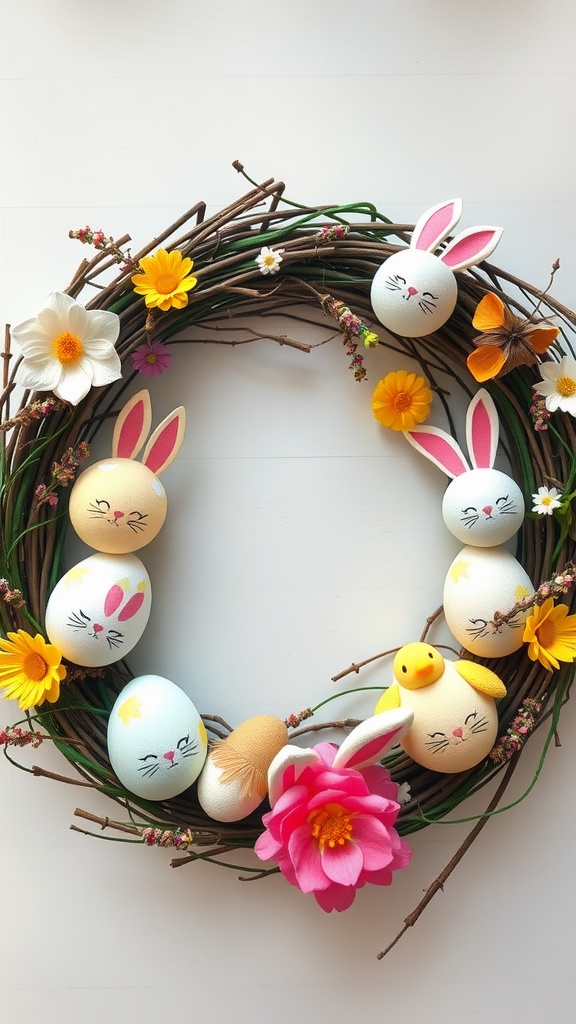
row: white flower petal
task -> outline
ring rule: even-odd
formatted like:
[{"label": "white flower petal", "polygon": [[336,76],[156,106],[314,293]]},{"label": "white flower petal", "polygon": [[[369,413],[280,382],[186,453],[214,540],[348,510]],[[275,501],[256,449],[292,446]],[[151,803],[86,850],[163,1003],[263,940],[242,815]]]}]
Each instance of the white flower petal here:
[{"label": "white flower petal", "polygon": [[111,354],[107,359],[92,363],[93,381],[93,386],[102,386],[110,384],[122,377],[120,360],[116,352],[113,349]]},{"label": "white flower petal", "polygon": [[31,364],[25,359],[18,368],[15,378],[15,382],[20,386],[26,389],[41,390],[53,390],[59,383],[62,373],[62,369],[59,363],[55,360],[48,361],[39,366]]},{"label": "white flower petal", "polygon": [[66,330],[83,340],[87,332],[88,315],[84,307],[76,303],[67,311],[66,324]]},{"label": "white flower petal", "polygon": [[54,390],[56,396],[73,405],[77,405],[86,395],[89,391],[92,385],[92,375],[86,372],[82,365],[82,359],[76,363],[70,364],[64,367],[61,379],[58,385]]},{"label": "white flower petal", "polygon": [[94,340],[104,340],[112,344],[116,342],[119,334],[120,322],[118,315],[104,310],[91,310],[86,312],[86,324],[84,330],[83,340],[86,342]]}]

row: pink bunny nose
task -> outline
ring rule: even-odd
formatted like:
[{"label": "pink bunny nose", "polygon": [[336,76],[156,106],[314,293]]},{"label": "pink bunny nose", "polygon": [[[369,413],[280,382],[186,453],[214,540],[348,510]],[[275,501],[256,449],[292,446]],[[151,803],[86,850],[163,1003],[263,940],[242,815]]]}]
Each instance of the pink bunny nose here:
[{"label": "pink bunny nose", "polygon": [[463,731],[462,727],[457,727],[457,728],[453,730],[453,735],[459,738],[462,738],[463,732]]},{"label": "pink bunny nose", "polygon": [[125,514],[122,511],[116,510],[113,514],[115,520],[117,520],[124,517]]},{"label": "pink bunny nose", "polygon": [[104,627],[100,624],[98,623],[94,623],[93,626],[93,632],[98,633],[102,631]]},{"label": "pink bunny nose", "polygon": [[417,291],[413,286],[409,286],[407,290],[409,296],[413,296],[419,293]]},{"label": "pink bunny nose", "polygon": [[173,761],[175,754],[176,753],[172,750],[165,753],[164,753],[163,757],[169,761]]},{"label": "pink bunny nose", "polygon": [[493,507],[494,506],[486,505],[488,506],[484,506],[482,510],[484,514],[488,516],[492,513]]}]

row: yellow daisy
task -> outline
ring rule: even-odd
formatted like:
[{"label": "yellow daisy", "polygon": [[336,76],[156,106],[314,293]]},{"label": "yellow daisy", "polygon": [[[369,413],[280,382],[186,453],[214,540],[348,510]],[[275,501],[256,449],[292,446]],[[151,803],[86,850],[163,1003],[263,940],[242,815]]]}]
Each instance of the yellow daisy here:
[{"label": "yellow daisy", "polygon": [[157,307],[163,311],[167,311],[172,307],[180,309],[186,306],[188,302],[187,292],[197,285],[197,279],[190,275],[194,262],[188,257],[184,258],[178,250],[169,252],[160,248],[154,255],[144,257],[138,262],[142,273],[134,275],[131,279],[135,286],[135,293],[145,297],[146,306],[150,308]]},{"label": "yellow daisy", "polygon": [[560,668],[559,662],[573,662],[576,658],[576,615],[568,615],[569,607],[563,603],[554,607],[554,599],[550,597],[540,606],[536,606],[532,615],[527,618],[522,641],[528,643],[528,655],[532,661],[538,660],[548,671]]},{"label": "yellow daisy", "polygon": [[421,423],[427,418],[433,395],[423,378],[405,370],[391,372],[377,384],[373,396],[372,408],[375,417],[382,425],[396,431],[411,430],[417,423]]},{"label": "yellow daisy", "polygon": [[60,682],[66,677],[66,670],[61,664],[61,653],[56,646],[48,644],[40,634],[33,637],[22,629],[16,633],[8,632],[6,640],[0,638],[0,687],[4,690],[2,697],[17,699],[21,709],[26,710],[40,705],[46,700],[52,703],[58,699],[60,692]]}]

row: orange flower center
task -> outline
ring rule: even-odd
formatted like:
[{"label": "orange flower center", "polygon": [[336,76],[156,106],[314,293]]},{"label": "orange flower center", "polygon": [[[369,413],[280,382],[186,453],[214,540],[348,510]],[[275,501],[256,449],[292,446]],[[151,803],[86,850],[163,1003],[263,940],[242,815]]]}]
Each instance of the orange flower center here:
[{"label": "orange flower center", "polygon": [[22,666],[24,674],[32,681],[37,682],[44,678],[47,672],[48,665],[39,653],[31,652],[24,657]]},{"label": "orange flower center", "polygon": [[146,355],[145,360],[146,364],[152,365],[156,364],[157,360],[157,356],[155,353],[151,352]]},{"label": "orange flower center", "polygon": [[351,839],[353,830],[352,823],[352,815],[339,805],[335,804],[328,804],[323,807],[313,811],[309,818],[312,837],[317,840],[321,850],[327,845],[331,848],[342,846]]},{"label": "orange flower center", "polygon": [[158,275],[155,282],[156,291],[160,294],[167,295],[175,291],[180,283],[179,277],[174,272],[165,272]]},{"label": "orange flower center", "polygon": [[553,623],[546,619],[537,629],[538,643],[539,641],[540,646],[547,650],[552,646],[556,638],[556,631]]},{"label": "orange flower center", "polygon": [[576,393],[576,379],[569,377],[563,376],[558,378],[557,383],[557,392],[564,397],[570,397]]},{"label": "orange flower center", "polygon": [[402,412],[409,408],[410,408],[412,400],[411,395],[405,391],[399,391],[395,396],[393,400],[393,407],[396,412]]},{"label": "orange flower center", "polygon": [[54,354],[60,363],[67,364],[77,361],[83,353],[83,346],[82,341],[77,335],[67,332],[59,335],[54,342]]}]

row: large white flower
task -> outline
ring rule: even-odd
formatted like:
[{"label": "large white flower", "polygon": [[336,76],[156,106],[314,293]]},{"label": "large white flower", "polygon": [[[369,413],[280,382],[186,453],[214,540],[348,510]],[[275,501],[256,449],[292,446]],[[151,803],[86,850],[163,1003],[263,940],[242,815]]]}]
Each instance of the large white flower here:
[{"label": "large white flower", "polygon": [[24,358],[16,373],[15,382],[24,388],[42,391],[49,390],[62,400],[77,405],[93,386],[108,385],[121,377],[121,364],[114,346],[119,334],[119,317],[114,313],[101,310],[87,310],[68,295],[56,292],[50,295],[45,306],[37,316],[12,328],[12,336],[20,347]]},{"label": "large white flower", "polygon": [[537,394],[544,396],[546,408],[551,412],[558,410],[569,413],[576,417],[576,360],[570,356],[565,355],[559,362],[547,361],[541,363],[539,369],[543,379],[532,387]]}]

